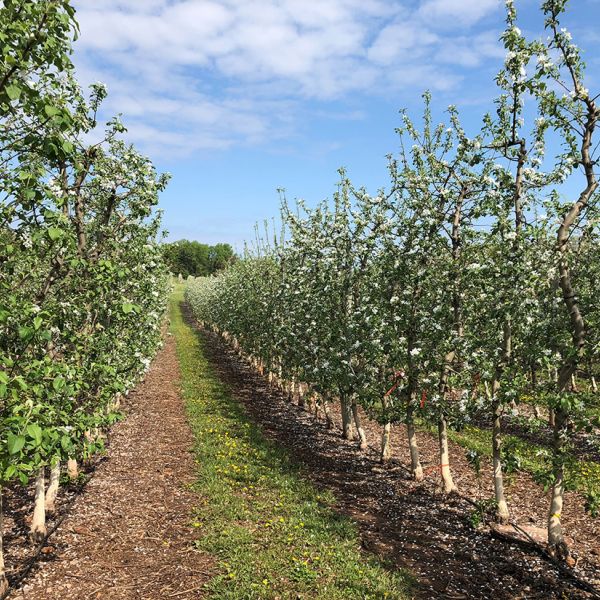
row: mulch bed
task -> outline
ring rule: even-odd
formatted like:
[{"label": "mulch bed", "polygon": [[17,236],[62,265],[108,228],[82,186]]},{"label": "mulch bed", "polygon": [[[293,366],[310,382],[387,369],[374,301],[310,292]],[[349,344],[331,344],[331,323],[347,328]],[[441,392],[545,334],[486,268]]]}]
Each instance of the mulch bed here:
[{"label": "mulch bed", "polygon": [[[334,492],[340,511],[351,516],[359,525],[363,546],[396,566],[409,569],[417,578],[417,595],[422,598],[486,598],[503,599],[534,598],[582,598],[599,597],[582,589],[532,546],[502,539],[488,527],[474,528],[469,518],[473,510],[472,500],[493,497],[491,466],[483,465],[480,481],[465,458],[464,450],[455,444],[450,444],[453,477],[459,489],[459,495],[445,496],[437,490],[438,445],[436,437],[427,433],[418,433],[422,462],[428,476],[423,484],[411,481],[407,467],[409,454],[404,426],[393,427],[394,459],[386,466],[379,465],[377,448],[382,428],[376,422],[364,420],[371,448],[360,454],[355,443],[341,439],[339,429],[340,415],[334,412],[339,430],[327,430],[325,423],[284,398],[282,394],[271,388],[215,334],[200,331],[213,367],[254,419],[271,438],[288,449],[299,462],[305,475],[318,485]],[[574,493],[566,493],[563,523],[577,561],[573,573],[600,589],[600,522],[584,514],[582,497]],[[545,527],[549,498],[527,474],[517,474],[507,489],[512,520],[533,530]]]},{"label": "mulch bed", "polygon": [[[191,452],[194,443],[179,390],[179,369],[173,336],[166,336],[165,346],[159,353],[145,379],[130,395],[123,408],[127,418],[112,428],[107,456],[96,466],[93,477],[77,497],[65,498],[62,489],[58,496],[63,505],[72,503],[61,525],[48,541],[30,575],[8,597],[34,600],[109,599],[168,599],[185,600],[202,597],[204,584],[214,572],[213,560],[195,549],[193,529],[190,525],[193,507],[198,505],[198,497],[188,487],[194,482],[197,469]],[[9,577],[13,580],[23,568],[24,557],[17,540],[9,540],[8,553]],[[21,546],[26,544],[21,535]]]}]

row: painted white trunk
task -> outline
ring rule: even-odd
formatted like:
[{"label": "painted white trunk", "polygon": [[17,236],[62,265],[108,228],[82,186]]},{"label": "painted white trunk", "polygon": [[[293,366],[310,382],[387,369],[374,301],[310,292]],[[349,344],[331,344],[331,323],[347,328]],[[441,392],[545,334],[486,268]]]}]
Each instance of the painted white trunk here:
[{"label": "painted white trunk", "polygon": [[563,478],[561,472],[561,476],[556,480],[552,490],[552,495],[548,521],[548,544],[553,550],[558,551],[563,554],[567,552],[561,524],[561,517],[563,508],[564,488]]},{"label": "painted white trunk", "polygon": [[0,595],[4,595],[8,589],[8,582],[6,576],[6,571],[4,558],[3,539],[3,512],[2,495],[3,491],[0,486]]},{"label": "painted white trunk", "polygon": [[382,434],[381,445],[381,451],[380,460],[383,464],[390,460],[392,454],[391,449],[391,423],[387,422],[384,426]]},{"label": "painted white trunk", "polygon": [[500,523],[507,523],[510,517],[504,491],[501,450],[502,444],[501,426],[502,408],[496,399],[494,409],[494,418],[492,430],[492,450],[493,466],[494,486],[496,505],[496,517]]},{"label": "painted white trunk", "polygon": [[411,418],[407,424],[407,434],[408,438],[411,462],[411,469],[412,475],[415,481],[422,481],[424,478],[422,467],[420,463],[419,451],[414,423]]},{"label": "painted white trunk", "polygon": [[[556,460],[553,469],[554,481],[551,498],[548,520],[548,544],[551,552],[561,558],[565,558],[569,556],[569,551],[564,538],[561,522],[561,518],[563,510],[564,496],[564,467],[561,460]],[[560,456],[564,450],[564,436],[568,421],[568,416],[564,411],[559,408],[556,412],[555,418],[554,437],[554,451],[556,455]]]},{"label": "painted white trunk", "polygon": [[303,392],[302,384],[294,377],[293,388],[293,395],[295,400],[300,407],[305,407],[305,400]]},{"label": "painted white trunk", "polygon": [[497,508],[496,511],[496,517],[500,523],[504,523],[508,522],[510,515],[504,493],[502,468],[501,465],[501,461],[494,456],[493,464],[494,472],[494,484]]},{"label": "painted white trunk", "polygon": [[359,441],[359,447],[361,451],[365,451],[367,449],[368,445],[366,434],[363,428],[361,419],[357,404],[354,399],[351,407],[355,425],[358,433]]},{"label": "painted white trunk", "polygon": [[309,402],[310,406],[310,410],[313,412],[315,419],[319,420],[319,416],[321,404],[319,397],[317,393],[311,393]]},{"label": "painted white trunk", "polygon": [[573,373],[571,376],[571,388],[573,392],[578,392],[578,388],[576,379],[576,375]]},{"label": "painted white trunk", "polygon": [[323,409],[328,429],[334,429],[335,425],[333,418],[330,411],[328,398],[323,395],[322,400]]},{"label": "painted white trunk", "polygon": [[592,389],[594,393],[598,393],[598,386],[596,380],[594,376],[591,376],[591,381]]},{"label": "painted white trunk", "polygon": [[33,543],[38,544],[42,542],[46,536],[47,531],[46,526],[45,497],[45,479],[44,468],[41,468],[36,479],[34,509],[30,531],[30,538]]},{"label": "painted white trunk", "polygon": [[73,480],[77,479],[79,475],[78,466],[77,461],[74,459],[68,459],[67,466],[67,473],[70,479]]},{"label": "painted white trunk", "polygon": [[438,423],[438,427],[441,471],[443,489],[446,494],[457,491],[457,489],[453,481],[450,469],[447,430],[447,423],[445,417],[441,416]]},{"label": "painted white trunk", "polygon": [[343,432],[343,437],[348,440],[353,440],[354,436],[352,424],[352,413],[350,404],[345,398],[341,398],[340,403],[341,401],[342,424]]},{"label": "painted white trunk", "polygon": [[491,400],[492,396],[490,389],[490,387],[487,381],[484,381],[484,386],[486,397],[489,400]]},{"label": "painted white trunk", "polygon": [[60,461],[56,461],[51,468],[49,485],[46,492],[45,507],[46,512],[51,513],[55,513],[55,503],[59,488],[61,467]]}]

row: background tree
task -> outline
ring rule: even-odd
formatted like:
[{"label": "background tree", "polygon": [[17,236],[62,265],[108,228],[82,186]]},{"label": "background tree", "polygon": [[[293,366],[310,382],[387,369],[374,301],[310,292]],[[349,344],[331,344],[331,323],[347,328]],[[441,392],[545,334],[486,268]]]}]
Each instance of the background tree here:
[{"label": "background tree", "polygon": [[168,268],[173,275],[181,274],[185,277],[189,276],[202,277],[215,274],[222,270],[235,261],[236,256],[231,245],[224,243],[220,243],[213,246],[194,241],[181,240],[163,245],[163,256]]}]

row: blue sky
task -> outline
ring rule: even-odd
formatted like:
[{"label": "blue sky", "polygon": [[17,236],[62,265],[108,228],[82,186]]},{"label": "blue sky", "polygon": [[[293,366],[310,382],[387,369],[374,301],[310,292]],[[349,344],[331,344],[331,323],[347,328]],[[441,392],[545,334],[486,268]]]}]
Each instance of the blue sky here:
[{"label": "blue sky", "polygon": [[[475,132],[482,114],[490,108],[494,92],[493,79],[505,56],[498,39],[505,25],[503,0],[75,0],[82,36],[75,46],[75,61],[82,84],[101,81],[109,86],[106,114],[123,113],[129,139],[152,158],[160,170],[170,172],[174,178],[160,201],[165,213],[164,222],[172,240],[187,238],[209,243],[228,242],[240,249],[244,240],[253,238],[254,223],[278,215],[278,187],[284,187],[290,199],[301,197],[313,204],[331,195],[335,189],[338,167],[345,166],[353,182],[373,191],[388,184],[385,156],[398,150],[399,110],[404,107],[418,117],[423,90],[429,89],[441,114],[448,104],[457,104],[466,128]],[[588,66],[588,86],[592,93],[600,92],[600,0],[572,0],[564,23],[573,33],[575,42],[583,48]],[[543,24],[538,0],[515,0],[524,33],[542,36]]]}]

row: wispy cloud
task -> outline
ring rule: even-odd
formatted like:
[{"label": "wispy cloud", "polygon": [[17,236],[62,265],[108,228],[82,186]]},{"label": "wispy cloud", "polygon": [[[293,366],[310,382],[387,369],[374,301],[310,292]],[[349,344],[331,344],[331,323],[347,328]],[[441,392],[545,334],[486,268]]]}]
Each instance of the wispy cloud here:
[{"label": "wispy cloud", "polygon": [[377,94],[379,89],[397,90],[418,84],[420,89],[447,90],[459,85],[465,68],[474,68],[499,54],[496,32],[481,31],[481,20],[499,10],[501,0],[423,0],[417,4],[408,0],[322,0],[311,2],[297,0],[76,0],[82,35],[76,47],[76,60],[83,80],[107,82],[111,93],[107,109],[124,113],[132,139],[149,151],[177,155],[227,148],[237,144],[255,144],[288,136],[310,111],[319,111],[319,101],[342,100],[361,94]]}]

